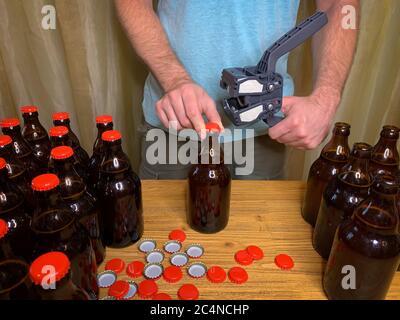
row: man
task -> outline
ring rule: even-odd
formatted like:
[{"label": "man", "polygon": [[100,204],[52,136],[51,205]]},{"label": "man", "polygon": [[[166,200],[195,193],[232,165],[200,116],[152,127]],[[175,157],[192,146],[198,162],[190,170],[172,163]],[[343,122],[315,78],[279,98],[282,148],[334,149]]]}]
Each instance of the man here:
[{"label": "man", "polygon": [[[151,71],[144,88],[143,108],[147,130],[156,127],[167,129],[171,121],[177,129],[192,128],[203,136],[205,126],[204,115],[210,122],[216,122],[223,128],[235,128],[222,111],[221,100],[228,94],[218,86],[222,68],[256,65],[264,52],[271,44],[295,26],[298,8],[300,0],[240,0],[230,1],[208,0],[159,0],[157,13],[153,10],[152,0],[115,0],[120,19],[135,50]],[[316,0],[317,9],[328,14],[329,23],[313,37],[314,85],[312,93],[305,97],[293,97],[293,81],[287,73],[287,55],[278,60],[277,70],[284,78],[284,96],[282,110],[286,118],[270,129],[261,121],[253,125],[240,128],[254,128],[254,172],[250,175],[236,178],[259,179],[277,179],[283,177],[284,145],[302,149],[312,149],[317,147],[328,133],[341,97],[341,93],[349,71],[354,53],[356,40],[356,31],[342,28],[343,11],[343,5],[351,5],[358,11],[358,0]],[[189,165],[151,165],[146,159],[146,151],[150,143],[143,139],[140,173],[142,178],[153,178],[166,179],[186,177]],[[247,140],[236,139],[234,149],[240,144],[246,145]]]}]

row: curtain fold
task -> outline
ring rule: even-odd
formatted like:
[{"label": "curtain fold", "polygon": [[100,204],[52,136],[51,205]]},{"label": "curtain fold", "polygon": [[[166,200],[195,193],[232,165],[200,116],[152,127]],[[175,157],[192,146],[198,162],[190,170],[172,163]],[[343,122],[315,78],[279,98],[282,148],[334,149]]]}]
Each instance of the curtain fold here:
[{"label": "curtain fold", "polygon": [[[126,150],[136,170],[140,159],[139,127],[142,120],[141,102],[143,84],[148,71],[135,55],[118,21],[112,0],[0,0],[0,118],[19,116],[19,106],[26,104],[37,104],[40,108],[40,118],[48,129],[51,125],[51,113],[58,111],[70,111],[72,124],[83,145],[90,153],[96,132],[94,116],[106,113],[114,116],[116,128],[122,131]],[[400,44],[398,37],[400,26],[400,0],[362,0],[361,17],[357,51],[349,78],[346,85],[336,120],[347,121],[353,126],[350,142],[363,141],[374,144],[384,123],[400,126]],[[297,95],[307,95],[311,90],[312,61],[310,43],[293,51],[289,60],[289,70],[295,79]],[[322,146],[315,150],[306,152],[290,149],[286,160],[287,178],[292,179],[306,178],[310,166],[321,150]],[[41,25],[43,16],[40,11],[44,5],[54,5],[57,13],[56,30],[44,30]],[[315,9],[314,1],[302,1],[299,14],[299,20],[311,14]]]}]

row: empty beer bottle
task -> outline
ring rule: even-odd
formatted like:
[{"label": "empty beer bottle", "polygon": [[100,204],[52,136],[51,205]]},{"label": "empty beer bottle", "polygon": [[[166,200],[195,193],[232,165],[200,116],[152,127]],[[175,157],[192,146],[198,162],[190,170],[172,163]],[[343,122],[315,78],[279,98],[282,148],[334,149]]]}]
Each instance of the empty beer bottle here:
[{"label": "empty beer bottle", "polygon": [[329,299],[384,299],[389,289],[393,277],[400,262],[400,236],[398,232],[398,224],[399,220],[394,203],[394,198],[398,190],[398,186],[392,178],[385,176],[380,176],[374,182],[370,196],[355,209],[351,219],[344,221],[338,228],[326,268],[323,280],[323,287]]},{"label": "empty beer bottle", "polygon": [[102,217],[101,219],[104,224],[104,242],[106,246],[113,247],[126,247],[138,241],[141,237],[143,233],[143,209],[141,187],[140,179],[132,169],[128,157],[123,151],[121,144],[121,135],[118,130],[105,131],[102,135],[102,139],[104,143],[105,153],[101,163],[100,172],[100,177],[98,185],[98,194],[102,196],[100,198]]},{"label": "empty beer bottle", "polygon": [[30,184],[30,177],[26,167],[16,156],[12,148],[12,140],[10,136],[6,135],[0,135],[0,155],[6,162],[6,168],[10,179],[14,184],[19,189],[26,199],[26,203],[29,208],[33,208],[34,204],[33,195],[32,190]]},{"label": "empty beer bottle", "polygon": [[37,177],[32,181],[32,187],[34,191],[36,205],[32,221],[32,229],[34,233],[35,244],[33,257],[34,259],[41,255],[50,251],[61,251],[68,255],[71,262],[72,280],[76,285],[84,290],[94,299],[98,293],[98,288],[96,279],[97,267],[94,252],[88,235],[84,227],[77,222],[70,209],[62,199],[59,193],[59,187],[60,181],[56,175],[52,174],[45,174]]},{"label": "empty beer bottle", "polygon": [[302,215],[305,221],[314,226],[316,222],[319,209],[321,202],[323,192],[328,183],[348,161],[350,150],[348,143],[348,137],[350,134],[350,125],[342,122],[337,122],[333,130],[333,134],[331,139],[323,149],[318,159],[311,166],[308,177],[306,190],[302,208]]},{"label": "empty beer bottle", "polygon": [[106,131],[113,130],[113,120],[111,116],[107,115],[104,115],[96,117],[96,125],[98,130],[96,139],[93,146],[93,153],[89,161],[88,170],[88,179],[87,183],[88,187],[92,192],[96,190],[96,187],[99,177],[100,166],[102,158],[104,155],[103,140],[102,142],[101,135]]},{"label": "empty beer bottle", "polygon": [[34,289],[40,300],[89,300],[90,298],[87,293],[80,289],[71,281],[70,270],[70,261],[67,255],[62,252],[53,251],[39,256],[31,265],[29,271],[30,278],[35,285]]},{"label": "empty beer bottle", "polygon": [[313,245],[315,249],[324,259],[328,259],[337,227],[344,220],[350,217],[356,206],[368,196],[370,187],[372,183],[372,179],[368,171],[368,164],[371,157],[372,148],[369,144],[363,143],[355,143],[351,152],[349,163],[341,169],[341,172],[329,182],[323,194],[323,197],[317,220],[313,234]]},{"label": "empty beer bottle", "polygon": [[399,138],[399,133],[400,129],[394,126],[384,126],[380,134],[380,138],[376,145],[374,146],[371,159],[370,167],[370,171],[373,176],[376,176],[377,174],[390,175],[395,175],[399,167],[399,155],[396,144]]},{"label": "empty beer bottle", "polygon": [[77,219],[85,228],[89,235],[96,258],[96,261],[98,265],[104,260],[105,250],[103,246],[102,241],[99,222],[100,210],[95,200],[87,191],[83,180],[74,168],[73,157],[74,152],[72,148],[67,146],[61,146],[52,149],[51,154],[54,166],[54,173],[60,178],[60,186],[61,196],[63,199],[71,209]]},{"label": "empty beer bottle", "polygon": [[37,296],[34,291],[32,287],[32,283],[29,277],[29,265],[25,261],[18,259],[7,259],[9,260],[0,261],[0,300],[36,300]]},{"label": "empty beer bottle", "polygon": [[70,121],[70,117],[68,112],[59,112],[53,114],[53,122],[54,126],[64,126],[68,128],[68,135],[72,145],[71,146],[74,150],[74,152],[80,160],[81,164],[86,167],[88,166],[89,160],[89,156],[87,152],[82,148],[78,138],[71,128]]},{"label": "empty beer bottle", "polygon": [[198,164],[193,165],[189,171],[188,176],[187,220],[192,229],[204,233],[215,233],[224,229],[228,223],[230,207],[231,181],[231,176],[227,167],[224,163],[224,159],[223,152],[218,141],[218,137],[220,129],[217,123],[207,123],[206,128],[208,137],[202,144]]},{"label": "empty beer bottle", "polygon": [[7,222],[7,238],[10,243],[13,254],[16,257],[22,258],[28,262],[32,253],[32,236],[30,227],[31,225],[31,217],[26,205],[24,203],[24,197],[13,183],[10,181],[6,167],[6,163],[4,159],[0,157],[0,219],[1,219]]},{"label": "empty beer bottle", "polygon": [[41,173],[41,163],[36,159],[30,146],[25,140],[22,136],[21,131],[20,125],[20,121],[15,118],[9,119],[3,119],[0,123],[1,128],[4,135],[9,135],[12,140],[12,146],[17,158],[24,164],[27,169],[30,176],[32,178]]},{"label": "empty beer bottle", "polygon": [[37,159],[41,165],[41,173],[47,172],[50,152],[50,142],[49,137],[45,129],[42,125],[39,120],[38,108],[35,106],[22,106],[21,110],[24,121],[24,125],[22,129],[22,135],[24,139],[28,142],[32,150],[34,155]]}]

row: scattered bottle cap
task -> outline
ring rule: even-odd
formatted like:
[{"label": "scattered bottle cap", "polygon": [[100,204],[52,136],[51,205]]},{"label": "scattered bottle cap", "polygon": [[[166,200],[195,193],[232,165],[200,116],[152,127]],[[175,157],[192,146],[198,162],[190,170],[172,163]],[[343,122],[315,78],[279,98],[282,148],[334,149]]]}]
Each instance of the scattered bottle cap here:
[{"label": "scattered bottle cap", "polygon": [[275,264],[280,268],[283,270],[289,270],[293,268],[294,267],[294,263],[293,259],[289,256],[285,254],[280,254],[275,257]]},{"label": "scattered bottle cap", "polygon": [[156,242],[153,240],[145,239],[139,243],[138,248],[141,252],[146,253],[147,253],[154,250],[156,247]]},{"label": "scattered bottle cap", "polygon": [[252,256],[245,250],[241,250],[237,252],[236,251],[235,257],[234,255],[236,262],[237,262],[242,265],[248,265],[252,264],[253,260]]},{"label": "scattered bottle cap", "polygon": [[113,271],[109,270],[110,271],[105,271],[98,274],[97,277],[98,286],[101,288],[108,288],[112,286],[115,282],[117,278],[117,274]]},{"label": "scattered bottle cap", "polygon": [[199,297],[199,292],[197,288],[197,287],[192,284],[183,284],[178,291],[178,297],[182,300],[197,300]]},{"label": "scattered bottle cap", "polygon": [[175,266],[180,267],[181,267],[187,264],[189,260],[189,259],[188,255],[184,253],[179,252],[174,254],[170,257],[170,263]]},{"label": "scattered bottle cap", "polygon": [[126,271],[127,275],[132,278],[137,278],[142,276],[144,267],[144,263],[140,261],[134,261],[129,264],[128,265]]},{"label": "scattered bottle cap", "polygon": [[205,264],[200,262],[196,263],[194,263],[190,265],[187,269],[187,271],[188,275],[194,278],[200,278],[206,275],[207,271],[207,268]]},{"label": "scattered bottle cap", "polygon": [[170,232],[169,237],[170,240],[176,240],[181,242],[181,243],[185,241],[186,237],[186,235],[184,231],[178,229]]},{"label": "scattered bottle cap", "polygon": [[174,253],[179,252],[181,250],[182,246],[181,242],[177,240],[169,240],[171,241],[167,241],[164,245],[164,251],[165,251],[171,254]]},{"label": "scattered bottle cap", "polygon": [[191,258],[197,258],[201,257],[204,253],[204,249],[201,245],[197,244],[193,244],[189,246],[188,246],[186,250],[186,254]]},{"label": "scattered bottle cap", "polygon": [[158,289],[158,287],[154,280],[144,280],[139,284],[138,289],[138,293],[141,298],[146,299],[150,299],[157,293]]},{"label": "scattered bottle cap", "polygon": [[257,246],[253,245],[251,245],[247,247],[246,250],[251,257],[255,260],[259,260],[263,259],[264,255],[263,250]]},{"label": "scattered bottle cap", "polygon": [[232,267],[228,272],[228,276],[232,283],[241,284],[246,282],[248,279],[248,275],[246,271],[243,268],[239,267]]},{"label": "scattered bottle cap", "polygon": [[218,266],[214,266],[210,268],[209,268],[207,272],[207,277],[210,282],[217,283],[221,283],[225,281],[226,279],[226,273],[224,269]]},{"label": "scattered bottle cap", "polygon": [[105,270],[109,270],[113,271],[117,274],[121,273],[124,269],[125,267],[125,263],[122,259],[118,258],[116,258],[108,261],[105,266]]},{"label": "scattered bottle cap", "polygon": [[113,296],[114,297],[118,300],[122,300],[128,293],[130,289],[129,283],[127,281],[119,280],[118,280],[109,288],[108,293],[109,296]]},{"label": "scattered bottle cap", "polygon": [[144,267],[143,274],[147,279],[150,279],[155,280],[161,277],[164,271],[164,269],[162,265],[158,263],[149,263]]},{"label": "scattered bottle cap", "polygon": [[147,263],[161,263],[164,259],[164,254],[161,250],[157,249],[155,249],[152,251],[147,253],[146,258]]},{"label": "scattered bottle cap", "polygon": [[153,296],[153,300],[172,300],[172,298],[169,294],[163,293],[158,293]]},{"label": "scattered bottle cap", "polygon": [[134,281],[130,280],[128,282],[129,286],[129,290],[127,294],[123,297],[124,300],[128,300],[133,298],[136,295],[138,288],[137,284]]},{"label": "scattered bottle cap", "polygon": [[168,266],[164,271],[163,276],[164,280],[170,283],[175,283],[181,280],[183,275],[182,272],[181,268],[176,266]]}]

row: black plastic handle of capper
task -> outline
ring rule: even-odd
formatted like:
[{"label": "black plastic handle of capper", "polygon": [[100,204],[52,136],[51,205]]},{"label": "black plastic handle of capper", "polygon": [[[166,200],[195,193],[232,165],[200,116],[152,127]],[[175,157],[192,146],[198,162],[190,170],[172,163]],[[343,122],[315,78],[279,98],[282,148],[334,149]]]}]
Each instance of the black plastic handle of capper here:
[{"label": "black plastic handle of capper", "polygon": [[257,66],[257,72],[265,74],[268,72],[274,72],[276,65],[278,59],[285,54],[289,52],[301,44],[327,24],[328,20],[327,16],[325,12],[318,11],[314,14],[302,22],[283,36],[278,40],[270,47],[266,50],[263,56],[259,62]]}]

